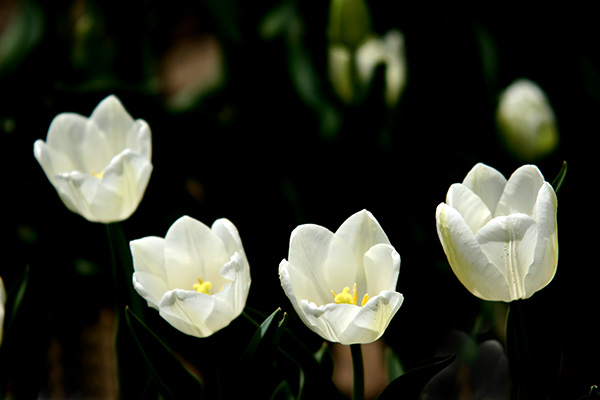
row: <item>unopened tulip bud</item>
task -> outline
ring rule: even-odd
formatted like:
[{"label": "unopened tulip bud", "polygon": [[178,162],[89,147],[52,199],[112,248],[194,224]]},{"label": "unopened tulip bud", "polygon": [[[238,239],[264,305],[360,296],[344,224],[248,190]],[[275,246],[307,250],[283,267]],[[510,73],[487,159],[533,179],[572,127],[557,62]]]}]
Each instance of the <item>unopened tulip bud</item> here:
[{"label": "unopened tulip bud", "polygon": [[370,31],[370,15],[366,3],[362,0],[332,0],[330,10],[330,14],[328,32],[331,43],[341,44],[353,50],[367,36]]},{"label": "unopened tulip bud", "polygon": [[544,92],[534,82],[524,79],[519,79],[512,84],[501,94],[496,115],[499,131],[509,150],[518,157],[526,161],[530,161],[541,158],[555,149],[558,143],[559,136],[553,111]]}]

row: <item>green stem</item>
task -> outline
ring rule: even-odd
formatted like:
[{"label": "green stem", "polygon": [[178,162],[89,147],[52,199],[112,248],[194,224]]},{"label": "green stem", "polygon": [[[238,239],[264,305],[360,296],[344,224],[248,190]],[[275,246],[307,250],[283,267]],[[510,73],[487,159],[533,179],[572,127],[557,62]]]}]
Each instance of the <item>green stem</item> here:
[{"label": "green stem", "polygon": [[515,392],[515,398],[526,400],[530,398],[530,392],[529,377],[531,373],[532,364],[529,349],[523,306],[523,300],[515,300],[510,303],[507,316],[507,325],[506,342],[510,373],[512,378]]},{"label": "green stem", "polygon": [[133,263],[128,241],[120,224],[118,223],[106,224],[107,235],[111,253],[113,278],[113,283],[115,291],[115,298],[118,314],[123,313],[126,306],[129,306],[136,315],[143,319],[145,312],[145,308],[141,298],[134,289],[132,281],[133,271]]},{"label": "green stem", "polygon": [[125,318],[125,308],[129,306],[136,315],[144,321],[144,308],[140,296],[134,291],[132,282],[133,264],[128,242],[121,227],[118,223],[105,224],[112,263],[112,275],[114,294],[115,310],[117,314],[117,323],[115,345],[118,367],[118,373],[120,397],[127,398],[134,396],[139,396],[139,389],[148,385],[148,378],[136,372],[140,360],[135,341],[127,326]]},{"label": "green stem", "polygon": [[354,383],[353,394],[353,400],[365,400],[364,368],[362,353],[361,344],[351,344],[350,347],[352,357],[353,365],[353,378]]}]

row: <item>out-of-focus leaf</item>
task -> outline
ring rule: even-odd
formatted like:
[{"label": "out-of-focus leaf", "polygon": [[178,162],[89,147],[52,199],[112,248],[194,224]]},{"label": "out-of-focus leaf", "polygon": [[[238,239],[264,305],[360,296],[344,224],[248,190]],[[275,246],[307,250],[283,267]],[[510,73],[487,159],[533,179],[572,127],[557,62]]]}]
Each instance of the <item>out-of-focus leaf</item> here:
[{"label": "out-of-focus leaf", "polygon": [[170,398],[178,399],[183,398],[191,398],[200,399],[204,398],[204,389],[202,383],[192,374],[160,339],[127,307],[125,314],[126,320],[130,329],[133,334],[145,361],[148,369],[155,379],[164,395]]},{"label": "out-of-focus leaf", "polygon": [[5,309],[4,330],[4,339],[8,334],[13,323],[24,298],[29,280],[29,275],[30,269],[27,265],[26,268],[17,280],[8,291],[7,294]]},{"label": "out-of-focus leaf", "polygon": [[558,192],[563,183],[566,176],[567,170],[567,163],[568,162],[564,161],[560,171],[559,172],[555,179],[553,180],[552,185],[556,193],[557,192]]},{"label": "out-of-focus leaf", "polygon": [[429,380],[434,376],[453,362],[456,357],[456,355],[448,356],[436,357],[410,370],[389,383],[379,396],[378,400],[394,399],[403,398],[410,399],[417,398]]},{"label": "out-of-focus leaf", "polygon": [[397,355],[396,355],[392,349],[388,347],[385,351],[385,355],[387,360],[388,368],[388,375],[391,382],[400,376],[405,372],[401,362]]},{"label": "out-of-focus leaf", "polygon": [[44,16],[39,6],[36,2],[28,1],[19,1],[12,11],[8,6],[2,10],[11,13],[8,17],[8,23],[0,33],[0,76],[8,75],[18,67],[22,61],[36,44],[42,36],[44,29]]}]

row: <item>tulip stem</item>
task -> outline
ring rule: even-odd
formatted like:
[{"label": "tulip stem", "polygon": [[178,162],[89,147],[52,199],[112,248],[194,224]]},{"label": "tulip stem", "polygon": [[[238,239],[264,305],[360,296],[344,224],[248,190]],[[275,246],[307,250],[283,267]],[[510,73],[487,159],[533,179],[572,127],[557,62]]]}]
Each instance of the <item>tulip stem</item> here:
[{"label": "tulip stem", "polygon": [[507,351],[509,359],[509,368],[512,376],[515,394],[519,399],[530,399],[529,377],[531,373],[532,364],[529,355],[529,350],[523,307],[523,300],[515,300],[510,303],[507,316],[506,337],[507,345]]},{"label": "tulip stem", "polygon": [[354,384],[353,391],[353,400],[364,400],[365,398],[364,370],[362,351],[360,343],[358,344],[351,344],[350,347],[352,357],[353,365],[353,380]]}]

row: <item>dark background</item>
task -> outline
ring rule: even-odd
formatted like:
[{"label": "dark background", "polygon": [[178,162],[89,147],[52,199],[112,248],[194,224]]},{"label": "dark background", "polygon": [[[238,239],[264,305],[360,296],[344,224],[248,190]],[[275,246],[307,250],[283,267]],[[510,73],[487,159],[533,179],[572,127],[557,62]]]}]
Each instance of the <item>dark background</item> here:
[{"label": "dark background", "polygon": [[[555,9],[430,7],[379,1],[370,3],[373,32],[382,35],[393,28],[403,31],[409,80],[398,105],[390,109],[383,104],[382,79],[377,80],[367,100],[349,107],[338,100],[327,78],[327,43],[328,2],[273,1],[253,2],[204,0],[191,3],[179,1],[0,1],[0,41],[15,20],[22,29],[13,36],[14,50],[0,55],[0,130],[4,209],[2,223],[4,260],[0,264],[0,273],[8,289],[28,265],[30,269],[29,287],[11,338],[11,358],[13,391],[27,395],[50,390],[54,349],[59,349],[64,394],[81,390],[81,331],[97,322],[100,311],[113,303],[106,229],[66,210],[32,154],[34,140],[45,139],[49,124],[57,114],[68,111],[88,115],[103,97],[115,93],[133,117],[147,120],[152,130],[154,172],[139,208],[122,226],[129,240],[151,235],[163,236],[175,219],[187,214],[207,224],[225,216],[238,227],[251,267],[252,283],[248,305],[268,314],[278,307],[294,313],[278,282],[278,263],[287,256],[289,234],[299,223],[317,223],[334,231],[350,215],[364,208],[374,213],[403,259],[397,288],[406,299],[383,337],[408,369],[432,355],[447,331],[471,332],[479,314],[494,307],[473,297],[452,274],[435,231],[435,209],[452,183],[460,182],[477,161],[493,166],[507,176],[526,161],[514,157],[498,140],[494,117],[499,92],[519,77],[529,78],[544,88],[556,115],[561,142],[555,152],[534,162],[551,182],[566,159],[569,172],[558,196],[560,262],[554,280],[529,300],[530,322],[537,328],[536,346],[563,359],[556,377],[548,380],[546,389],[556,398],[579,398],[600,382],[597,320],[599,307],[596,208],[598,111],[600,107],[600,28],[593,13],[585,9]],[[222,60],[223,83],[187,106],[174,110],[168,103],[178,88],[168,85],[169,73],[191,82],[206,70],[176,71],[165,60],[170,50],[190,38],[218,43]],[[289,10],[281,26],[265,36],[264,21],[282,9]],[[497,337],[493,326],[478,332],[477,339]],[[306,334],[307,342],[319,342],[315,335]],[[199,57],[214,62],[214,52]]]}]

